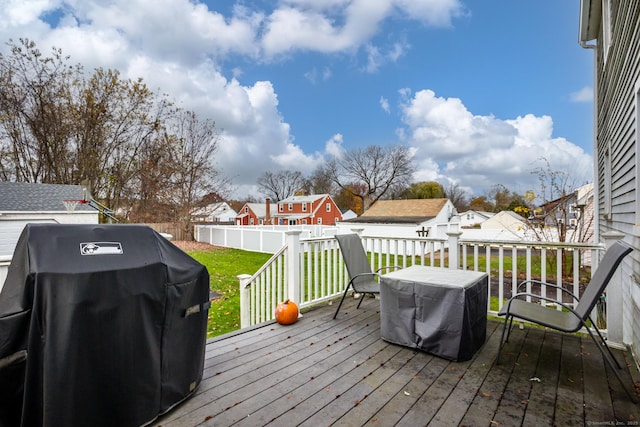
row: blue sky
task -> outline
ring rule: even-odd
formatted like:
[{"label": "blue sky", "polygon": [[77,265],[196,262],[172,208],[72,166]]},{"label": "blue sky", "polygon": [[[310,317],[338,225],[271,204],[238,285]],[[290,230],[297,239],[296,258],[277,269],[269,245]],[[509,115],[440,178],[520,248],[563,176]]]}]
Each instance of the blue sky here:
[{"label": "blue sky", "polygon": [[592,180],[593,52],[578,46],[579,0],[541,0],[534,2],[487,0],[258,0],[254,1],[122,0],[7,0],[0,2],[0,39],[28,37],[46,53],[53,45],[87,68],[118,68],[127,78],[142,78],[153,89],[168,93],[185,107],[215,120],[223,135],[215,164],[234,181],[237,196],[261,196],[254,184],[262,172],[286,169],[310,173],[320,163],[359,146],[404,144],[412,149],[417,167],[415,181],[435,180],[443,184],[456,183],[473,195],[482,195],[497,183],[520,193],[536,188],[536,178],[530,171],[543,165],[538,159],[545,157],[554,169],[570,171],[577,185]]}]

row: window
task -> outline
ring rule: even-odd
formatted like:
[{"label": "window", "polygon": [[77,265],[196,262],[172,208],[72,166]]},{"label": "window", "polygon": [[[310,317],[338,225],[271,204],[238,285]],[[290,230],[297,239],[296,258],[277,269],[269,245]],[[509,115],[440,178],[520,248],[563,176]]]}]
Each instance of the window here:
[{"label": "window", "polygon": [[307,204],[308,203],[304,202],[302,204],[302,212],[307,212]]},{"label": "window", "polygon": [[254,225],[254,218],[250,218],[249,220],[249,224],[252,225]]},{"label": "window", "polygon": [[288,206],[288,210],[291,211],[293,210],[293,203],[289,203]]},{"label": "window", "polygon": [[282,203],[278,204],[278,206],[279,212],[283,212],[284,210],[284,205]]},{"label": "window", "polygon": [[248,213],[249,212],[248,207],[245,207],[244,210],[245,213]]},{"label": "window", "polygon": [[318,217],[317,222],[318,225],[321,225],[322,223],[322,218],[320,217]]},{"label": "window", "polygon": [[331,212],[331,203],[326,203],[326,212]]},{"label": "window", "polygon": [[635,115],[634,119],[635,123],[635,178],[636,182],[635,183],[636,192],[635,197],[635,222],[636,226],[640,226],[640,154],[640,149],[638,145],[640,142],[640,80],[636,83],[635,90]]},{"label": "window", "polygon": [[302,222],[303,225],[306,225],[307,224],[307,220],[305,219],[303,219]]},{"label": "window", "polygon": [[602,16],[603,34],[602,39],[603,55],[603,59],[606,64],[609,49],[612,43],[612,33],[611,10],[611,0],[602,0]]},{"label": "window", "polygon": [[612,174],[611,161],[611,143],[609,140],[607,144],[606,150],[603,157],[603,203],[603,215],[605,220],[612,220],[612,211],[611,213],[612,205],[612,179],[611,172]]}]

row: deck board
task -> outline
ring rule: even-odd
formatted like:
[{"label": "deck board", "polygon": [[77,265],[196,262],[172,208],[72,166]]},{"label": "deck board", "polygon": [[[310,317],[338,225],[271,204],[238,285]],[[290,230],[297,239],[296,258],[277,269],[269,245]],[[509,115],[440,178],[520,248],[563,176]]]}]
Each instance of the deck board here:
[{"label": "deck board", "polygon": [[[347,299],[337,319],[332,319],[336,305],[323,306],[306,312],[294,325],[284,326],[272,323],[209,340],[207,344],[203,380],[193,396],[156,421],[153,425],[169,427],[214,426],[285,426],[298,425],[315,426],[402,426],[433,425],[441,426],[474,425],[585,425],[590,422],[640,421],[640,409],[630,401],[588,336],[562,334],[537,328],[515,328],[503,351],[499,366],[495,361],[502,325],[493,319],[488,322],[486,342],[472,360],[456,363],[419,351],[385,342],[380,337],[379,304],[377,300],[367,298],[356,311],[356,300]],[[621,373],[629,387],[640,378],[627,353],[613,350],[624,368]]]}]

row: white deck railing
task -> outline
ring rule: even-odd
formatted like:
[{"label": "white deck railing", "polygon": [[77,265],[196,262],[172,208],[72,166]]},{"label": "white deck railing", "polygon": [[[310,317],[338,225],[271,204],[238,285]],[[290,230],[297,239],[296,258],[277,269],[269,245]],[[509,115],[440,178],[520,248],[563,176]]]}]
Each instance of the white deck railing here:
[{"label": "white deck railing", "polygon": [[[536,242],[489,241],[475,241],[459,239],[461,233],[450,233],[448,239],[371,237],[361,236],[365,249],[369,252],[373,271],[386,266],[429,265],[442,268],[459,268],[489,273],[489,287],[488,312],[495,315],[508,297],[522,280],[535,278],[558,285],[562,285],[578,296],[590,278],[590,270],[582,268],[583,260],[598,260],[597,253],[605,248],[601,245]],[[341,295],[348,283],[348,275],[336,240],[332,237],[300,239],[300,231],[288,231],[286,235],[286,244],[255,275],[239,275],[241,300],[241,328],[246,327],[273,319],[276,305],[287,298],[297,303],[301,308],[330,300]],[[561,271],[562,264],[554,261],[563,258],[573,260],[568,271]],[[546,286],[541,289],[542,295],[547,295]],[[549,265],[557,265],[552,272]],[[449,251],[450,246],[459,250]]]}]

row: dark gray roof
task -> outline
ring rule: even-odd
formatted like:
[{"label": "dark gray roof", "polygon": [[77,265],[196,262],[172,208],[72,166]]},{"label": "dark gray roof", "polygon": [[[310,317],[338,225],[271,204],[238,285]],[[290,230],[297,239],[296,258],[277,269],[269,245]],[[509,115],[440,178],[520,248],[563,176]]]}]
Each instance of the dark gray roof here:
[{"label": "dark gray roof", "polygon": [[[82,187],[78,185],[44,184],[34,183],[0,182],[0,212],[22,211],[30,211],[34,212],[45,211],[49,212],[54,211],[67,211],[62,200],[73,199],[82,199]],[[94,209],[87,205],[78,205],[75,210],[78,211],[94,211]]]}]

